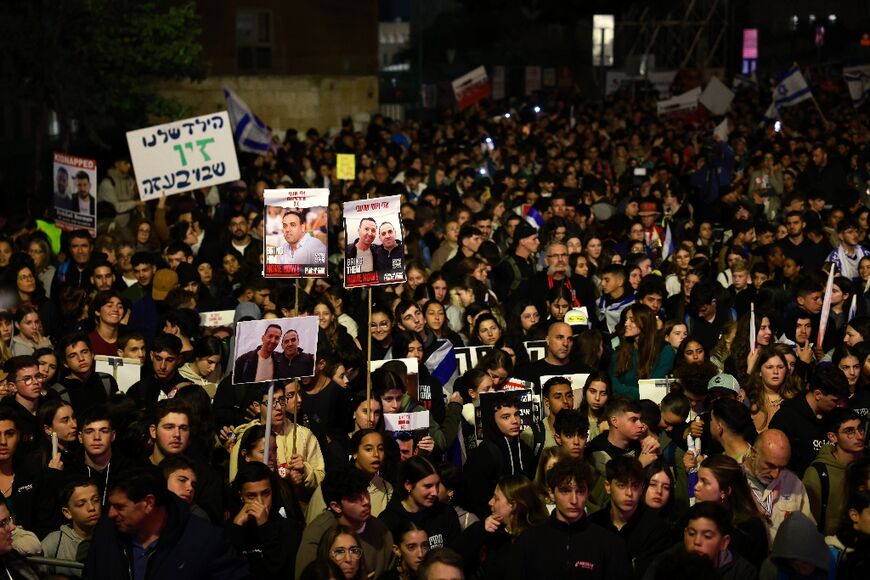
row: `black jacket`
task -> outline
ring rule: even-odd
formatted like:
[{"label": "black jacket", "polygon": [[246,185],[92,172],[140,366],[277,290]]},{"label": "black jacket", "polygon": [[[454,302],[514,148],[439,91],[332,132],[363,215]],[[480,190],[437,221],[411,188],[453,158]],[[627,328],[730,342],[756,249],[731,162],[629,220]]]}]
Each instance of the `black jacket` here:
[{"label": "black jacket", "polygon": [[787,436],[791,444],[791,457],[788,467],[800,477],[814,459],[823,445],[827,444],[827,428],[825,418],[818,419],[802,394],[791,399],[784,400],[779,409],[770,421],[769,428],[782,430]]},{"label": "black jacket", "polygon": [[573,524],[560,521],[555,512],[544,524],[530,529],[523,533],[514,544],[508,569],[508,579],[525,580],[531,578],[587,579],[594,580],[624,580],[633,577],[624,542],[616,535],[593,523],[585,516]]},{"label": "black jacket", "polygon": [[261,526],[251,523],[240,526],[231,522],[227,528],[227,537],[234,548],[247,559],[252,573],[250,578],[266,580],[280,577],[295,570],[296,555],[302,538],[302,524],[285,518],[273,510],[266,523]]},{"label": "black jacket", "polygon": [[[243,354],[236,359],[233,369],[235,380],[239,383],[251,383],[255,382],[259,355],[259,351],[262,346],[258,346],[255,350]],[[271,357],[273,364],[273,378],[277,379],[279,375],[282,355],[281,353],[273,351]]]},{"label": "black jacket", "polygon": [[[221,529],[210,524],[201,518],[191,516],[188,507],[174,496],[166,506],[168,518],[147,565],[146,580],[181,580],[242,579],[250,577],[247,563],[226,542]],[[96,580],[109,579],[117,580],[132,579],[133,559],[132,539],[129,535],[118,533],[113,522],[104,516],[96,526],[88,555],[83,577]]]},{"label": "black jacket", "polygon": [[487,426],[484,425],[484,439],[479,446],[470,451],[464,469],[468,508],[483,521],[491,512],[488,503],[492,496],[499,479],[509,475],[525,475],[533,480],[536,466],[532,452],[517,436],[513,441],[509,441],[502,435],[494,437],[487,435]]},{"label": "black jacket", "polygon": [[161,381],[152,373],[131,386],[127,393],[127,395],[135,400],[138,407],[151,412],[158,401],[161,392],[167,395],[180,384],[189,382],[176,371],[176,372],[165,381]]},{"label": "black jacket", "polygon": [[402,522],[408,520],[413,521],[420,529],[425,530],[429,536],[430,549],[448,547],[458,551],[461,534],[461,527],[456,511],[449,505],[436,501],[432,507],[413,513],[407,511],[398,496],[394,495],[383,512],[378,517],[390,530],[394,538],[398,537],[399,527]]},{"label": "black jacket", "polygon": [[642,578],[648,566],[657,555],[672,545],[674,538],[670,536],[668,526],[659,516],[656,511],[641,505],[625,525],[619,531],[612,523],[610,516],[610,504],[588,517],[590,521],[616,534],[624,540],[629,557],[633,565],[635,578]]}]

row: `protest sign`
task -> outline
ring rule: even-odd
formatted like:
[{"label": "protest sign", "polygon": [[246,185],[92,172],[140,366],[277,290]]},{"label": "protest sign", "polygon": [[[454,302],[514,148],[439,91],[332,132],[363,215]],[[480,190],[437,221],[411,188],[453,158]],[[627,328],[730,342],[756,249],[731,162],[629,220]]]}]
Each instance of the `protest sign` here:
[{"label": "protest sign", "polygon": [[289,278],[322,277],[327,275],[327,263],[328,255],[327,242],[328,217],[327,210],[329,195],[329,189],[265,189],[264,194],[264,220],[265,224],[264,247],[264,266],[263,275],[267,278]]},{"label": "protest sign", "polygon": [[724,85],[721,80],[714,76],[710,80],[698,99],[700,103],[716,116],[724,115],[730,106],[735,96],[734,92]]},{"label": "protest sign", "polygon": [[369,369],[372,373],[381,368],[399,375],[404,380],[406,388],[406,393],[412,400],[416,402],[420,400],[419,393],[419,361],[415,358],[401,358],[403,359],[379,360],[373,360],[369,362]]},{"label": "protest sign", "polygon": [[315,368],[319,325],[317,316],[258,320],[239,322],[236,328],[236,343],[234,357],[233,384],[257,383],[275,380],[287,380],[293,378],[313,376]]},{"label": "protest sign", "polygon": [[546,357],[546,340],[535,340],[531,341],[526,341],[522,343],[528,355],[530,363],[533,363]]},{"label": "protest sign", "polygon": [[141,371],[142,366],[138,359],[104,356],[106,355],[95,355],[95,371],[105,373],[111,375],[115,380],[118,385],[120,392],[126,393],[131,386],[140,381]]},{"label": "protest sign", "polygon": [[227,111],[216,113],[127,132],[127,140],[139,189],[140,197],[143,201],[237,180],[240,176],[233,135]]},{"label": "protest sign", "polygon": [[639,387],[639,397],[641,400],[646,399],[650,400],[659,405],[662,400],[670,391],[671,385],[677,382],[675,379],[661,378],[663,379],[641,379],[638,381]]},{"label": "protest sign", "polygon": [[336,154],[336,170],[337,178],[341,180],[353,180],[356,178],[355,159],[355,154]]},{"label": "protest sign", "polygon": [[92,236],[96,236],[97,165],[95,160],[55,152],[53,158],[53,173],[55,180],[53,200],[55,211],[55,222],[63,231],[70,231],[78,229],[87,229]]},{"label": "protest sign", "polygon": [[475,367],[480,359],[484,357],[493,347],[491,346],[472,346],[470,347],[458,347],[454,349],[457,363],[457,372],[458,376],[462,376],[470,369]]},{"label": "protest sign", "polygon": [[474,104],[492,94],[492,87],[484,67],[480,66],[452,81],[452,86],[455,98],[459,109],[463,109]]},{"label": "protest sign", "polygon": [[345,287],[350,288],[405,282],[404,246],[402,240],[402,234],[400,209],[401,201],[400,195],[347,202],[343,205],[344,227],[347,243],[345,254]]},{"label": "protest sign", "polygon": [[222,311],[213,311],[200,313],[200,327],[212,327],[231,326],[234,320],[235,310],[224,310]]},{"label": "protest sign", "polygon": [[404,454],[413,455],[417,443],[429,434],[430,414],[427,410],[403,413],[387,413],[383,414],[384,422],[384,431],[397,441],[402,459],[406,458]]}]

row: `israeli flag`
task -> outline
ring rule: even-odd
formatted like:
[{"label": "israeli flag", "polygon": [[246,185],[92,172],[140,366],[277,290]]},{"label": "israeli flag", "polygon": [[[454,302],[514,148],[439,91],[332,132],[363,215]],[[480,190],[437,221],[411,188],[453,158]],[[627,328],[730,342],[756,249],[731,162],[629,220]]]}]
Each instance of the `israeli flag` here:
[{"label": "israeli flag", "polygon": [[444,394],[447,395],[453,393],[454,383],[458,376],[458,365],[454,348],[451,342],[443,339],[439,339],[437,347],[423,363],[432,376],[439,380],[443,386]]},{"label": "israeli flag", "polygon": [[272,142],[271,129],[265,125],[241,99],[232,91],[224,86],[224,93],[231,122],[233,126],[233,131],[237,146],[240,151],[262,155],[268,151]]},{"label": "israeli flag", "polygon": [[666,260],[674,253],[675,249],[675,243],[672,234],[670,221],[666,225],[663,244],[662,245],[662,263]]},{"label": "israeli flag", "polygon": [[774,103],[777,108],[794,105],[813,98],[810,88],[800,71],[797,67],[792,67],[780,80],[774,91]]},{"label": "israeli flag", "polygon": [[870,64],[865,66],[849,67],[843,69],[843,76],[853,102],[853,106],[857,108],[864,104],[870,97]]},{"label": "israeli flag", "polygon": [[780,113],[774,101],[770,105],[764,114],[762,120],[759,124],[759,128],[762,128],[775,121],[780,118]]}]

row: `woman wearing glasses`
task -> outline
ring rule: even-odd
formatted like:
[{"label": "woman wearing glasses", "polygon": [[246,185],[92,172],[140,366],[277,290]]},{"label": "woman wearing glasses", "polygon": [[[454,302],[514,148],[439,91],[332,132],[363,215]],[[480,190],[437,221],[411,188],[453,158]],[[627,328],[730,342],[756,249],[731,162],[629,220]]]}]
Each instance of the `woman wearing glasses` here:
[{"label": "woman wearing glasses", "polygon": [[338,525],[321,539],[318,549],[318,559],[334,561],[339,566],[346,580],[364,580],[367,576],[367,571],[359,538],[354,530],[342,525]]}]

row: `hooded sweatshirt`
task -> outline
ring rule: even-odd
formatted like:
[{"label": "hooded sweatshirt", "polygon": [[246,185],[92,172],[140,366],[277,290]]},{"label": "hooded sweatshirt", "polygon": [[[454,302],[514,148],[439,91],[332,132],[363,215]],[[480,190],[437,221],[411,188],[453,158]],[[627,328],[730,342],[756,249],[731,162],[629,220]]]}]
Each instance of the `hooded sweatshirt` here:
[{"label": "hooded sweatshirt", "polygon": [[[762,565],[759,576],[759,580],[788,580],[802,578],[817,580],[827,580],[832,554],[825,542],[823,535],[819,533],[813,521],[802,513],[795,512],[781,525],[774,541],[771,553]],[[789,566],[788,561],[793,559],[811,564],[817,569],[808,576],[800,576]]]},{"label": "hooded sweatshirt", "polygon": [[[45,557],[71,561],[78,561],[78,554],[79,546],[83,540],[73,529],[70,525],[63,525],[59,529],[47,535],[42,541],[42,553]],[[80,578],[82,575],[82,571],[77,569],[60,567],[49,567],[49,572],[53,574],[64,575],[74,578]]]},{"label": "hooded sweatshirt", "polygon": [[468,508],[483,521],[491,512],[488,503],[491,498],[498,481],[505,476],[523,474],[533,480],[536,467],[531,449],[517,436],[511,439],[505,436],[497,426],[492,413],[483,418],[484,439],[479,446],[470,451],[464,468],[468,497]]},{"label": "hooded sweatshirt", "polygon": [[[806,488],[814,518],[819,522],[819,527],[825,535],[833,535],[838,531],[845,508],[846,494],[845,478],[847,465],[837,460],[834,455],[835,446],[825,445],[819,453],[817,458],[807,469],[803,478],[803,482]],[[827,479],[827,486],[823,485],[822,478],[823,471]],[[822,522],[822,503],[827,503],[824,512],[824,517]]]}]

